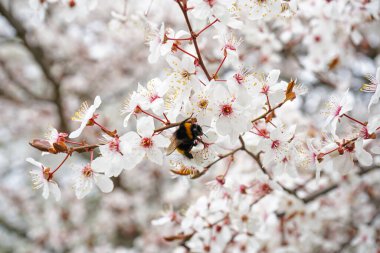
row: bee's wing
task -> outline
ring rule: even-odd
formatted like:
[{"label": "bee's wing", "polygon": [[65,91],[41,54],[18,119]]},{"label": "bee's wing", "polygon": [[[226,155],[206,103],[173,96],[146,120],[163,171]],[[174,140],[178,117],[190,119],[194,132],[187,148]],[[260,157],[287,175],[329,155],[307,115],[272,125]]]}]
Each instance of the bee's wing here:
[{"label": "bee's wing", "polygon": [[180,141],[174,136],[176,135],[173,135],[170,140],[171,140],[171,142],[167,149],[166,150],[166,155],[169,155],[174,152],[180,143],[179,143]]}]

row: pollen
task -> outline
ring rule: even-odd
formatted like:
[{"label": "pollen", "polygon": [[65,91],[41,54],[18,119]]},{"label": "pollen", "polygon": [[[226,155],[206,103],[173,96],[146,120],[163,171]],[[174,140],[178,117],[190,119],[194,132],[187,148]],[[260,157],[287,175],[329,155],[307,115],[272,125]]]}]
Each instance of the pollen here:
[{"label": "pollen", "polygon": [[189,80],[191,75],[188,71],[185,70],[180,73],[182,78],[188,80]]},{"label": "pollen", "polygon": [[75,112],[72,118],[72,121],[82,121],[82,120],[85,116],[88,109],[89,109],[88,102],[86,101],[82,103],[79,110]]},{"label": "pollen", "polygon": [[208,103],[209,103],[207,99],[201,99],[198,103],[198,107],[204,110],[207,109],[208,105]]}]

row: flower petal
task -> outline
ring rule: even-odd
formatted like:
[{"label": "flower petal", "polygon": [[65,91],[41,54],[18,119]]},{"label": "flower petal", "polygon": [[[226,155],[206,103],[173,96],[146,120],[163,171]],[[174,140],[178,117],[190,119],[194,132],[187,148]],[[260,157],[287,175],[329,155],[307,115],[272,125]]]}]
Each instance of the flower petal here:
[{"label": "flower petal", "polygon": [[373,161],[372,155],[363,148],[363,140],[364,139],[360,138],[355,142],[355,153],[358,160],[360,164],[365,165],[363,166],[368,166],[372,165]]},{"label": "flower petal", "polygon": [[111,192],[112,191],[114,187],[113,183],[111,179],[103,175],[96,175],[94,178],[95,183],[99,188],[102,192],[107,193]]}]

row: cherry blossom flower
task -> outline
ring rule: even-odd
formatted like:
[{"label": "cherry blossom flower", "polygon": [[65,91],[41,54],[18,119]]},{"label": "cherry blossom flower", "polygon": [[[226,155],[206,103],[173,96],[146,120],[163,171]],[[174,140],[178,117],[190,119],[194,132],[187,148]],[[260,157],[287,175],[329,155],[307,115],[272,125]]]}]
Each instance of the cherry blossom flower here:
[{"label": "cherry blossom flower", "polygon": [[105,144],[100,146],[99,149],[102,156],[97,157],[92,163],[91,166],[96,172],[104,172],[106,176],[110,177],[113,176],[119,176],[123,169],[129,170],[133,168],[137,164],[134,164],[128,155],[127,151],[127,147],[129,142],[125,135],[118,137],[119,136],[114,137],[110,137],[107,135],[103,136]]},{"label": "cherry blossom flower", "polygon": [[235,95],[238,102],[243,106],[249,105],[252,101],[253,84],[255,79],[254,78],[252,74],[248,70],[244,68],[240,68],[240,69],[227,79],[227,86],[230,92],[230,93]]},{"label": "cherry blossom flower", "polygon": [[328,126],[331,133],[336,137],[336,130],[338,121],[341,116],[348,112],[352,110],[354,101],[353,100],[349,93],[349,89],[344,93],[343,97],[340,100],[335,96],[330,97],[329,101],[326,105],[324,114],[328,117],[327,118],[324,125],[326,127]]},{"label": "cherry blossom flower", "polygon": [[74,187],[77,198],[81,199],[91,192],[94,182],[102,192],[107,193],[111,192],[113,189],[113,184],[112,180],[92,168],[91,164],[86,164],[85,166],[75,165],[73,169],[75,173],[74,177],[75,181]]},{"label": "cherry blossom flower", "polygon": [[123,114],[127,114],[123,122],[123,127],[127,127],[129,119],[133,114],[137,115],[141,114],[141,110],[139,109],[148,110],[150,106],[148,100],[143,95],[139,93],[134,91],[127,99],[124,104],[123,108],[121,112]]},{"label": "cherry blossom flower", "polygon": [[179,31],[175,34],[173,30],[171,29],[165,30],[165,26],[163,22],[159,30],[155,29],[151,29],[148,35],[147,36],[147,40],[149,45],[149,49],[150,53],[148,57],[148,62],[152,64],[157,62],[160,56],[164,56],[168,54],[172,49],[175,40],[168,40],[168,37],[173,39],[176,38],[180,38],[185,36],[189,36],[187,32],[183,31]]},{"label": "cherry blossom flower", "polygon": [[154,78],[147,83],[146,88],[140,84],[138,84],[137,92],[142,95],[142,97],[146,99],[146,102],[142,102],[142,104],[147,105],[149,105],[147,109],[151,109],[155,114],[159,115],[163,113],[164,109],[164,98],[163,100],[164,95],[167,91],[165,86],[163,82],[158,78]]},{"label": "cherry blossom flower", "polygon": [[50,191],[53,195],[56,201],[59,201],[61,198],[61,192],[59,188],[57,182],[53,181],[51,172],[49,167],[45,167],[43,164],[36,161],[32,158],[27,158],[26,161],[39,168],[31,171],[30,172],[32,179],[34,189],[38,189],[43,188],[42,194],[43,198],[48,199]]},{"label": "cherry blossom flower", "polygon": [[270,132],[269,138],[264,138],[260,144],[264,152],[263,159],[263,165],[269,165],[272,161],[276,161],[277,163],[282,162],[287,159],[290,153],[291,143],[290,145],[291,140],[294,136],[296,128],[296,125],[294,125],[285,130],[281,129],[282,128],[277,128]]},{"label": "cherry blossom flower", "polygon": [[209,126],[211,122],[214,108],[212,106],[212,86],[215,84],[212,80],[208,85],[202,86],[195,90],[194,94],[192,94],[190,98],[185,101],[183,109],[184,113],[188,116],[194,115],[192,116],[196,118],[199,125],[204,125]]},{"label": "cherry blossom flower", "polygon": [[128,132],[120,138],[128,142],[127,153],[125,154],[130,155],[131,162],[134,164],[137,164],[141,162],[144,157],[147,156],[149,160],[161,166],[163,162],[163,156],[161,148],[168,147],[170,141],[166,138],[161,135],[154,135],[154,128],[155,130],[153,119],[150,117],[143,117],[137,120],[137,132]]},{"label": "cherry blossom flower", "polygon": [[234,143],[237,141],[239,134],[245,131],[249,128],[249,119],[248,115],[245,115],[245,112],[241,106],[237,103],[235,98],[231,96],[227,90],[223,86],[219,86],[214,89],[214,105],[215,107],[214,112],[215,126],[216,130],[219,134],[223,136],[227,136],[230,138],[230,142]]},{"label": "cherry blossom flower", "polygon": [[80,109],[76,112],[72,118],[73,121],[81,122],[81,124],[79,128],[71,133],[70,132],[69,138],[75,138],[79,137],[84,129],[88,124],[90,119],[93,117],[96,110],[100,105],[101,104],[101,100],[99,96],[96,96],[96,97],[93,104],[89,107],[87,102],[82,103]]}]

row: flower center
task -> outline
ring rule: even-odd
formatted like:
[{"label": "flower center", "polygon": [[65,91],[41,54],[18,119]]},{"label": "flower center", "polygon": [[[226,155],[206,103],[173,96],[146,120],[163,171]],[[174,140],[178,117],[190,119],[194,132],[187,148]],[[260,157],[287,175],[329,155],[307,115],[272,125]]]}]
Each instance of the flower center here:
[{"label": "flower center", "polygon": [[204,99],[201,99],[198,103],[198,107],[202,109],[206,109],[208,105],[208,100]]},{"label": "flower center", "polygon": [[261,91],[262,94],[268,94],[269,90],[270,87],[268,87],[270,86],[265,84],[262,88]]},{"label": "flower center", "polygon": [[149,148],[153,146],[153,143],[151,138],[145,137],[141,139],[141,141],[140,145],[145,148]]},{"label": "flower center", "polygon": [[280,145],[280,141],[278,140],[276,140],[272,142],[271,148],[273,149],[277,149]]},{"label": "flower center", "polygon": [[238,84],[242,84],[244,80],[244,76],[239,73],[238,73],[233,76]]},{"label": "flower center", "polygon": [[233,113],[233,109],[231,105],[230,104],[226,104],[221,106],[221,111],[223,116],[228,116],[232,114]]},{"label": "flower center", "polygon": [[271,192],[272,190],[272,188],[267,183],[263,183],[265,184],[262,184],[261,189],[262,193],[267,194]]},{"label": "flower center", "polygon": [[109,149],[112,151],[121,153],[120,152],[120,141],[118,137],[116,137],[111,141],[109,143]]},{"label": "flower center", "polygon": [[211,7],[215,4],[217,0],[204,0],[204,2],[209,3],[207,4]]},{"label": "flower center", "polygon": [[185,79],[189,80],[190,79],[190,75],[192,75],[187,71],[185,70],[181,72],[181,75],[183,79]]},{"label": "flower center", "polygon": [[86,177],[91,177],[93,172],[91,167],[90,164],[87,164],[82,170],[82,174]]},{"label": "flower center", "polygon": [[342,109],[342,106],[338,106],[336,110],[334,115],[336,116],[340,116],[339,115]]},{"label": "flower center", "polygon": [[50,168],[48,167],[43,167],[43,175],[44,179],[49,180],[50,180],[51,176],[50,172]]},{"label": "flower center", "polygon": [[156,94],[152,95],[151,95],[149,99],[151,103],[155,101],[156,99],[161,98]]}]

